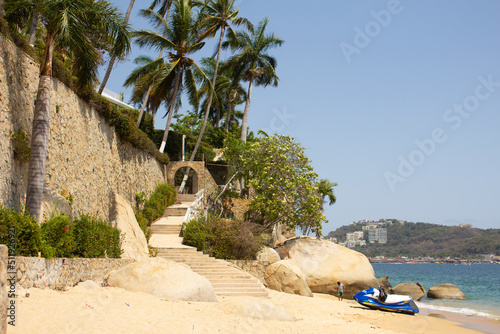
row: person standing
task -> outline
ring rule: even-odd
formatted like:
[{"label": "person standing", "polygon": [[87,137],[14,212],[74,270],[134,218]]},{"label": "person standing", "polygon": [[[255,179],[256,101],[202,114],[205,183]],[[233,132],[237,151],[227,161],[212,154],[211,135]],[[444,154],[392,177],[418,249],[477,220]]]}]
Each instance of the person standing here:
[{"label": "person standing", "polygon": [[339,301],[342,301],[344,293],[344,286],[341,282],[337,282],[338,290],[338,295]]}]

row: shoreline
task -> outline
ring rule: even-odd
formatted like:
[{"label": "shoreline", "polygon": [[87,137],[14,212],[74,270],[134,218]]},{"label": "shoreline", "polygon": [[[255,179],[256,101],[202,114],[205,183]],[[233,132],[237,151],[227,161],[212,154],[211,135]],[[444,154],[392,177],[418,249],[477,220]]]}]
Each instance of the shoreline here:
[{"label": "shoreline", "polygon": [[[18,311],[16,327],[8,326],[8,333],[39,334],[48,333],[97,333],[108,334],[122,332],[155,334],[153,333],[258,333],[281,334],[319,333],[390,334],[400,333],[415,334],[419,333],[438,334],[452,332],[456,334],[478,334],[490,323],[475,323],[476,319],[461,319],[445,314],[446,319],[418,314],[414,316],[368,309],[351,300],[338,301],[336,296],[316,294],[312,298],[288,294],[267,289],[270,298],[234,297],[219,297],[217,303],[164,300],[148,294],[127,291],[119,288],[101,287],[89,289],[74,287],[65,292],[52,290],[30,289],[30,298],[17,298]],[[493,328],[500,329],[500,325],[493,323]]]},{"label": "shoreline", "polygon": [[467,315],[462,314],[455,312],[446,311],[442,310],[436,310],[428,308],[420,308],[419,314],[430,317],[445,317],[442,319],[449,320],[455,322],[460,323],[460,327],[475,330],[481,333],[493,334],[500,333],[500,321],[486,317]]}]

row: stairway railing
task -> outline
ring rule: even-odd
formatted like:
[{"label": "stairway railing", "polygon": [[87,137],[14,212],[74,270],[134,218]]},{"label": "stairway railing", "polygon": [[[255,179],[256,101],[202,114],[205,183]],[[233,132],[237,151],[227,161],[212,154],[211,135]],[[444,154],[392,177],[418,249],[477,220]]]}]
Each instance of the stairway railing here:
[{"label": "stairway railing", "polygon": [[203,203],[204,195],[204,189],[201,189],[195,196],[195,200],[187,210],[185,216],[184,215],[183,225],[187,223],[191,220],[196,218],[202,210],[201,208]]}]

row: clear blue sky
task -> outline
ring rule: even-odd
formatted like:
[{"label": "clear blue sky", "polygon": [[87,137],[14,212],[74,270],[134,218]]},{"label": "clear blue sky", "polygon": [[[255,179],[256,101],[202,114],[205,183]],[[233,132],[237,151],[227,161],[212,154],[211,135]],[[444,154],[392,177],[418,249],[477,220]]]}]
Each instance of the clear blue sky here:
[{"label": "clear blue sky", "polygon": [[[254,89],[249,119],[250,130],[265,129],[292,136],[304,146],[313,166],[320,176],[340,184],[335,189],[337,203],[325,210],[329,223],[324,226],[324,234],[350,222],[365,219],[394,218],[410,221],[452,225],[468,223],[481,228],[500,228],[500,112],[500,0],[347,1],[242,0],[236,2],[242,16],[247,17],[255,24],[264,17],[270,17],[268,31],[278,34],[286,42],[281,48],[270,51],[278,60],[279,88]],[[132,60],[140,54],[155,54],[135,47],[128,60],[116,66],[107,88],[130,95],[121,85],[134,66]],[[136,16],[138,9],[149,5],[150,1],[137,1],[131,19],[134,28],[144,28],[144,22]],[[216,43],[213,39],[199,56],[211,53]],[[113,1],[125,12],[129,0]],[[157,119],[158,128],[164,128],[165,120]]]}]

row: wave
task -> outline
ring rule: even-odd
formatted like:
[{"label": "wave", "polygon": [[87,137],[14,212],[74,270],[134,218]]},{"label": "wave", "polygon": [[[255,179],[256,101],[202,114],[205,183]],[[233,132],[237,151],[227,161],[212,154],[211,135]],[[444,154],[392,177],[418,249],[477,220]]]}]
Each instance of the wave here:
[{"label": "wave", "polygon": [[446,306],[441,306],[424,303],[416,302],[416,303],[419,308],[432,309],[430,310],[443,311],[457,313],[462,315],[483,317],[495,320],[500,320],[500,314],[494,314],[469,308],[461,308]]}]

